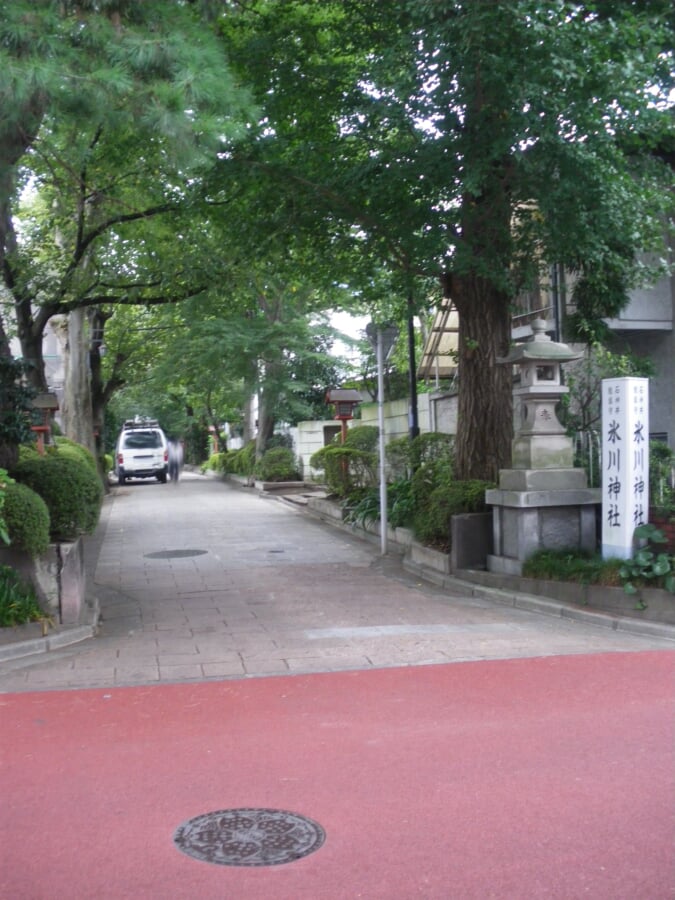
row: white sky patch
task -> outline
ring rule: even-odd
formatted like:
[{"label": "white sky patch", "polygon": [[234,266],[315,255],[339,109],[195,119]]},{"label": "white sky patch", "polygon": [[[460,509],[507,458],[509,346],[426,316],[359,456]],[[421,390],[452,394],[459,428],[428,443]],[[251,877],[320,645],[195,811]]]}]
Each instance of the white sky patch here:
[{"label": "white sky patch", "polygon": [[[364,330],[370,320],[370,316],[362,315],[353,315],[347,312],[339,311],[333,311],[330,315],[331,325],[339,331],[355,339],[360,339]],[[350,346],[336,338],[332,351],[332,355],[342,357],[354,361],[359,358],[360,354],[356,348]]]}]

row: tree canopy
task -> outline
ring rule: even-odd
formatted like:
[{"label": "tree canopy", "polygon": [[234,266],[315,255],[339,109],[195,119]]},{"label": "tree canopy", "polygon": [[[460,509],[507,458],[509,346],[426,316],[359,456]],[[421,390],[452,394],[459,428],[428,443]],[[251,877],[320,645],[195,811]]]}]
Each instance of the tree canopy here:
[{"label": "tree canopy", "polygon": [[576,302],[587,320],[614,313],[624,304],[639,269],[640,251],[662,247],[665,220],[672,201],[672,174],[658,150],[672,141],[673,27],[671,6],[658,2],[602,4],[525,0],[466,3],[408,2],[402,3],[328,2],[318,5],[295,0],[234,3],[239,15],[223,17],[222,29],[230,62],[253,87],[264,114],[246,160],[257,171],[270,172],[316,214],[315,231],[329,231],[339,246],[349,241],[400,274],[402,289],[424,295],[418,278],[436,278],[460,312],[459,407],[457,466],[460,477],[494,478],[511,456],[510,372],[495,361],[509,350],[511,307],[519,292],[535,284],[547,264],[559,263],[576,275]]}]

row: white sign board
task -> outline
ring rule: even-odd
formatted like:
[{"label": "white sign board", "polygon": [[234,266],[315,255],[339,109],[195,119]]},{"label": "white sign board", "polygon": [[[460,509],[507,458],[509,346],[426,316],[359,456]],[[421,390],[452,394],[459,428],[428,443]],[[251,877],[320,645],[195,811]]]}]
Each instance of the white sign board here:
[{"label": "white sign board", "polygon": [[625,559],[633,556],[633,532],[636,527],[649,521],[649,378],[623,377],[602,380],[602,558],[616,557]]}]

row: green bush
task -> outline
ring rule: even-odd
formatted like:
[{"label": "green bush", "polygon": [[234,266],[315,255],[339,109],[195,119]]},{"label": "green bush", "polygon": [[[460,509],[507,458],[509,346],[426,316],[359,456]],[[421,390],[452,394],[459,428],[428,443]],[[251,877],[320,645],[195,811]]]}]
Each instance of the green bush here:
[{"label": "green bush", "polygon": [[0,569],[0,627],[12,627],[45,618],[45,614],[38,602],[33,589],[21,580],[15,570],[8,566],[2,565]]},{"label": "green bush", "polygon": [[537,551],[524,561],[522,571],[523,577],[588,584],[598,584],[606,586],[617,586],[621,584],[620,570],[624,561],[617,559],[604,559],[598,556],[592,556],[576,549],[546,550]]},{"label": "green bush", "polygon": [[377,453],[362,450],[345,445],[328,445],[315,452],[310,459],[310,466],[315,469],[323,470],[325,482],[330,493],[342,498],[346,497],[361,489],[377,483],[377,469],[378,457]]},{"label": "green bush", "polygon": [[209,470],[221,473],[227,471],[225,467],[225,461],[228,454],[226,450],[223,452],[215,452],[210,455],[207,461],[202,464],[201,469],[203,471]]},{"label": "green bush", "polygon": [[18,463],[28,459],[40,459],[41,457],[37,449],[37,445],[33,442],[28,444],[21,444],[19,447]]},{"label": "green bush", "polygon": [[650,441],[649,471],[650,493],[650,506],[657,517],[668,520],[675,520],[675,487],[672,482],[673,474],[675,467],[675,453],[664,441]]},{"label": "green bush", "polygon": [[60,450],[35,459],[28,459],[20,462],[12,473],[16,480],[31,488],[42,497],[49,511],[50,523],[50,536],[52,540],[73,540],[80,534],[93,532],[98,522],[103,495],[103,488],[95,468],[70,454],[63,455]]},{"label": "green bush", "polygon": [[423,465],[438,460],[446,460],[451,466],[454,461],[454,436],[440,433],[435,432],[421,434],[411,440],[408,435],[388,442],[385,452],[390,474],[394,480],[406,478],[410,479],[418,468]]},{"label": "green bush", "polygon": [[379,434],[379,430],[378,426],[360,425],[348,429],[345,437],[344,446],[371,453],[377,450]]},{"label": "green bush", "polygon": [[255,477],[263,481],[276,482],[301,480],[293,451],[284,447],[276,447],[267,450],[255,465],[254,471]]},{"label": "green bush", "polygon": [[[413,499],[414,505],[413,530],[417,539],[426,545],[450,548],[450,524],[453,515],[488,511],[485,499],[485,490],[495,486],[490,482],[478,480],[460,481],[453,480],[449,466],[442,460],[420,467],[413,480]],[[437,477],[429,481],[429,470],[435,471]]]},{"label": "green bush", "polygon": [[65,437],[57,436],[55,439],[55,446],[59,456],[72,458],[81,461],[90,467],[93,471],[97,472],[97,466],[95,457],[87,448],[80,444]]},{"label": "green bush", "polygon": [[47,506],[42,498],[33,490],[24,484],[16,482],[7,485],[4,491],[4,516],[10,541],[12,548],[24,551],[33,556],[39,556],[47,550],[49,544],[50,528],[50,518]]},{"label": "green bush", "polygon": [[226,471],[245,476],[249,476],[253,474],[255,463],[255,442],[251,441],[239,450],[229,451],[224,462],[227,466]]}]

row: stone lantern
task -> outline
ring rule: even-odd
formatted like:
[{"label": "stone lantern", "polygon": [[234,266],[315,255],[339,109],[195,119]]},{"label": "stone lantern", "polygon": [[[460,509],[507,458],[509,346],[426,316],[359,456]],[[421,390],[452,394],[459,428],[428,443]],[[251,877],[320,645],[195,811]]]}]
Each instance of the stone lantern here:
[{"label": "stone lantern", "polygon": [[334,406],[335,410],[334,418],[340,421],[341,425],[341,440],[344,444],[347,431],[347,422],[353,419],[355,407],[363,401],[361,395],[357,390],[332,388],[327,391],[325,398],[326,404]]},{"label": "stone lantern", "polygon": [[518,346],[499,363],[520,366],[521,385],[513,391],[519,408],[512,447],[512,468],[500,471],[499,488],[486,491],[486,501],[493,506],[493,534],[495,554],[488,557],[488,569],[520,575],[523,561],[538,549],[572,549],[593,552],[596,548],[595,509],[600,500],[600,491],[588,488],[585,470],[573,467],[574,453],[573,442],[557,418],[555,406],[568,390],[562,383],[561,364],[581,357],[565,344],[555,342],[545,333],[546,321],[538,319],[532,323],[533,337],[529,342]]}]

